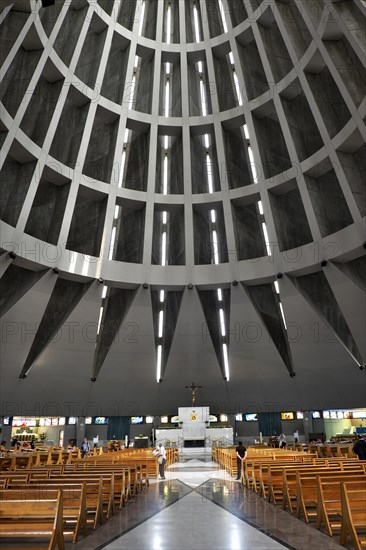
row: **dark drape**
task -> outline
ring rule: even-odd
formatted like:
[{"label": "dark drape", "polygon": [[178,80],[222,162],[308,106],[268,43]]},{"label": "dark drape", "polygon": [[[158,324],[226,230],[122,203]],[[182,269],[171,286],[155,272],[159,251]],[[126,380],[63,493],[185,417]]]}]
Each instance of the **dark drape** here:
[{"label": "dark drape", "polygon": [[119,440],[125,439],[126,434],[129,438],[130,434],[130,417],[124,416],[118,416],[114,417],[108,417],[108,425],[107,438],[110,440],[114,438],[114,437]]},{"label": "dark drape", "polygon": [[282,433],[281,418],[281,414],[278,412],[271,412],[269,413],[259,413],[258,418],[259,432],[261,432],[263,436],[273,436],[275,431],[277,436]]}]

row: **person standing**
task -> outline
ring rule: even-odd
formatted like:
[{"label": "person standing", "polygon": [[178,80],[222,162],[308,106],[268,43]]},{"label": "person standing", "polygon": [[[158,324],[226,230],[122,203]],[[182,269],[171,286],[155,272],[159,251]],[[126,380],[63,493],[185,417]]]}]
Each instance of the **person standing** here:
[{"label": "person standing", "polygon": [[279,448],[285,448],[286,446],[286,436],[282,433],[281,433],[278,439],[279,444]]},{"label": "person standing", "polygon": [[81,457],[83,458],[88,455],[88,454],[90,450],[90,446],[88,441],[86,437],[85,437],[81,445]]},{"label": "person standing", "polygon": [[159,468],[159,474],[161,479],[165,479],[165,470],[164,472],[166,461],[166,452],[164,446],[160,443],[158,443],[156,448],[153,452],[153,455],[157,457]]},{"label": "person standing", "polygon": [[237,466],[237,478],[235,479],[240,480],[241,478],[241,474],[243,463],[246,458],[247,454],[247,450],[245,446],[244,447],[241,440],[240,442],[239,440],[237,448],[236,446]]},{"label": "person standing", "polygon": [[357,455],[360,460],[366,460],[366,440],[364,439],[359,435],[358,436],[358,441],[354,444],[353,449],[354,453]]}]

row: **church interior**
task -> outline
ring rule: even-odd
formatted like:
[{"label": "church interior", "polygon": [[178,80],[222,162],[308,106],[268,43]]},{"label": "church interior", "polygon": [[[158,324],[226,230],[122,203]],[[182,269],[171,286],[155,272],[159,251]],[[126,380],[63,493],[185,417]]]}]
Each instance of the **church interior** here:
[{"label": "church interior", "polygon": [[366,544],[366,95],[366,2],[362,0],[2,0],[0,7],[0,229],[1,362],[0,367],[0,548],[125,549],[307,550],[313,548],[361,550]]}]

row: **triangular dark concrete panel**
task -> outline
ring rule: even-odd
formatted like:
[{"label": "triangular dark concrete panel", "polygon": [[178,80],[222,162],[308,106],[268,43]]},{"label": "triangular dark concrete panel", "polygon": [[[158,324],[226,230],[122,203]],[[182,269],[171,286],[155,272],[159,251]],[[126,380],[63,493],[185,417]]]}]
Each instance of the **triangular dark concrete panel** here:
[{"label": "triangular dark concrete panel", "polygon": [[293,364],[290,347],[281,314],[278,297],[271,283],[265,283],[267,284],[243,286],[253,306],[263,322],[271,337],[273,342],[285,364],[288,371],[291,375],[293,372]]},{"label": "triangular dark concrete panel", "polygon": [[338,268],[363,291],[366,292],[366,256],[362,256],[358,258],[345,263],[333,262],[336,267]]},{"label": "triangular dark concrete panel", "polygon": [[[218,302],[218,297],[217,290],[197,290],[205,317],[208,329],[223,378],[226,379],[222,344],[226,341],[228,350],[229,350],[230,324],[230,289],[222,289],[222,301]],[[219,310],[221,307],[224,312],[224,316],[226,332],[226,339],[224,340],[221,332]]]},{"label": "triangular dark concrete panel", "polygon": [[6,270],[0,281],[0,316],[2,316],[20,300],[28,291],[33,286],[40,280],[47,271],[48,270],[36,271],[31,271],[17,266],[12,263]]},{"label": "triangular dark concrete panel", "polygon": [[72,312],[92,283],[82,283],[58,278],[44,313],[28,355],[20,375],[21,377],[27,374],[32,366],[40,355],[44,350]]},{"label": "triangular dark concrete panel", "polygon": [[96,379],[101,369],[107,355],[113,344],[116,335],[131,306],[136,294],[137,289],[131,289],[111,288],[105,299],[103,312],[99,334],[98,335],[96,348],[94,356],[92,378]]},{"label": "triangular dark concrete panel", "polygon": [[355,342],[329,283],[323,272],[319,271],[311,274],[298,277],[289,277],[294,285],[335,335],[340,342],[356,360],[361,366],[363,362],[362,356]]},{"label": "triangular dark concrete panel", "polygon": [[[176,327],[180,309],[183,295],[183,291],[165,291],[165,297],[164,302],[160,302],[160,291],[151,291],[151,297],[155,342],[156,349],[160,343],[162,347],[161,380],[163,378],[169,356],[172,343]],[[162,338],[158,338],[159,313],[162,309],[164,312],[164,325]]]}]

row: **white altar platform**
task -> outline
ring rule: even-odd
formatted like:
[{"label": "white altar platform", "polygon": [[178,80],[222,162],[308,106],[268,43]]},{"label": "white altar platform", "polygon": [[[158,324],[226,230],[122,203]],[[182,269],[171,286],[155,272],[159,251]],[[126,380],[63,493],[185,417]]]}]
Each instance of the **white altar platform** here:
[{"label": "white altar platform", "polygon": [[178,412],[178,423],[177,428],[166,429],[162,428],[156,429],[155,433],[156,441],[164,443],[168,447],[176,446],[182,448],[201,448],[219,445],[227,446],[234,444],[234,438],[233,427],[229,426],[225,427],[215,427],[215,423],[210,421],[210,414],[209,407],[179,407]]}]

